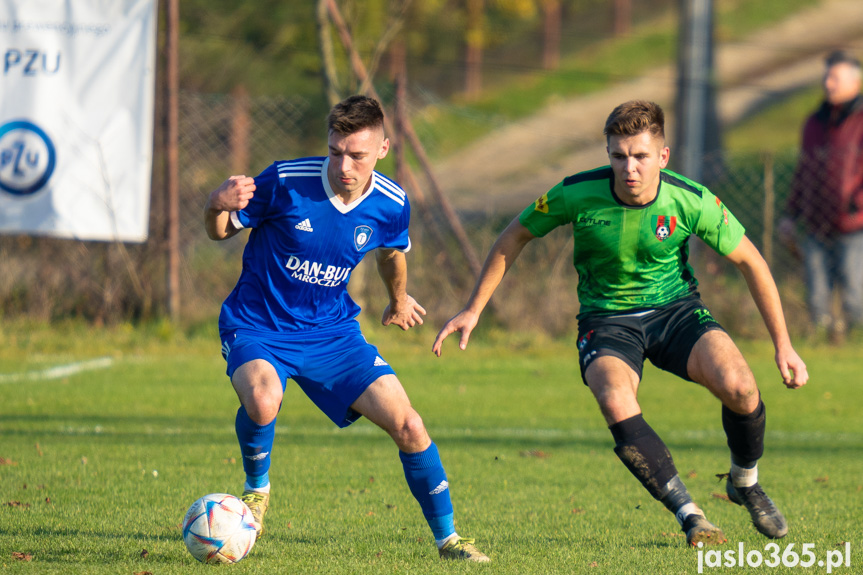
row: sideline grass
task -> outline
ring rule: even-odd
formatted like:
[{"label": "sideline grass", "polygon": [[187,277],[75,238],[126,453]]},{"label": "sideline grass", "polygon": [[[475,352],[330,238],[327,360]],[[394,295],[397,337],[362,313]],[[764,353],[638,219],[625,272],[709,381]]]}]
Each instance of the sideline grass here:
[{"label": "sideline grass", "polygon": [[[588,391],[579,380],[572,341],[486,334],[461,353],[451,341],[440,360],[429,352],[433,329],[428,325],[415,334],[369,329],[369,337],[395,367],[441,450],[452,487],[458,529],[491,555],[495,563],[487,566],[440,563],[418,507],[406,488],[395,448],[383,433],[363,419],[347,430],[337,431],[295,387],[289,385],[278,427],[271,477],[275,485],[267,535],[231,573],[592,573],[696,573],[697,553],[685,547],[674,519],[628,475],[611,450],[611,439]],[[18,372],[111,355],[112,366],[53,380],[0,384],[0,507],[0,570],[11,573],[203,573],[214,568],[197,564],[186,552],[177,527],[187,506],[204,493],[241,490],[242,471],[233,430],[236,400],[224,375],[216,338],[171,336],[165,329],[92,331],[76,326],[6,328],[0,334],[0,373]],[[811,543],[819,560],[843,540],[851,543],[852,569],[834,569],[834,574],[860,571],[863,427],[859,353],[854,347],[802,349],[814,379],[804,390],[788,391],[778,382],[769,344],[741,344],[760,381],[768,411],[767,451],[761,467],[763,483],[787,514],[792,531],[779,545]],[[713,475],[727,471],[727,456],[717,402],[701,389],[649,368],[640,395],[645,415],[669,445],[692,493],[729,538],[729,548],[763,549],[767,541],[753,530],[743,510],[713,495],[724,491]],[[798,573],[800,567],[768,569],[772,573]],[[13,551],[32,555],[30,562],[12,559]],[[704,572],[748,571],[737,567]]]}]

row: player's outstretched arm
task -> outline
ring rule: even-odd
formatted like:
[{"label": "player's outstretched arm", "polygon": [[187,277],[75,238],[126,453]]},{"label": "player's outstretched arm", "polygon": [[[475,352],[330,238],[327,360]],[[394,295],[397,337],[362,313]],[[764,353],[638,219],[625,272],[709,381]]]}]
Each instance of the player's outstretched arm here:
[{"label": "player's outstretched arm", "polygon": [[466,349],[470,335],[476,325],[481,314],[503,277],[527,243],[536,238],[516,217],[500,235],[490,250],[476,285],[464,309],[446,323],[437,335],[432,348],[433,353],[440,358],[443,342],[451,333],[461,332],[459,346],[461,350]]},{"label": "player's outstretched arm", "polygon": [[397,326],[406,331],[412,327],[423,324],[422,316],[426,314],[426,310],[411,296],[406,292],[407,276],[407,267],[405,254],[399,250],[379,248],[376,252],[378,270],[389,294],[390,302],[385,308],[381,321],[384,326],[392,324]]},{"label": "player's outstretched arm", "polygon": [[746,281],[750,292],[760,312],[773,341],[775,349],[775,360],[787,388],[795,389],[805,385],[809,376],[804,362],[793,348],[787,328],[777,287],[767,264],[757,249],[745,235],[739,245],[726,257],[740,270]]},{"label": "player's outstretched arm", "polygon": [[230,212],[245,208],[253,196],[256,189],[253,178],[240,175],[230,177],[211,193],[204,210],[205,227],[209,238],[217,241],[226,239],[236,234],[239,230],[235,228],[230,219]]}]

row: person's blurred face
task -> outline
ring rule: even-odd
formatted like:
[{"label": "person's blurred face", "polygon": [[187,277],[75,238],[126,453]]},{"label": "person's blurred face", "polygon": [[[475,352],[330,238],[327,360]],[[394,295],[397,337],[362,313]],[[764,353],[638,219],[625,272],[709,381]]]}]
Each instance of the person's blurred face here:
[{"label": "person's blurred face", "polygon": [[328,140],[329,155],[328,179],[334,192],[340,195],[354,196],[365,192],[372,173],[378,160],[386,157],[389,147],[389,140],[385,138],[382,129],[367,128],[346,136],[334,132],[330,133]]},{"label": "person's blurred face", "polygon": [[607,151],[615,179],[614,189],[619,198],[626,203],[633,205],[644,205],[655,198],[659,183],[660,172],[668,163],[670,152],[663,139],[646,131],[632,136],[613,135],[608,137]]},{"label": "person's blurred face", "polygon": [[825,99],[832,105],[840,105],[850,101],[856,97],[860,93],[861,83],[861,71],[850,63],[840,62],[829,67],[826,72],[823,82],[823,86],[825,94]]}]

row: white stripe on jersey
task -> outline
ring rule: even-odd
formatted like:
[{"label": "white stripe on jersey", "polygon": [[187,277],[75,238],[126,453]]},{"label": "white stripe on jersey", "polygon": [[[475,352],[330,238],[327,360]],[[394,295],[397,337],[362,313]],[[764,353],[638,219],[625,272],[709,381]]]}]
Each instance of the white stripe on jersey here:
[{"label": "white stripe on jersey", "polygon": [[377,188],[380,192],[388,197],[400,205],[404,206],[404,200],[398,197],[388,190],[382,187],[378,186]]},{"label": "white stripe on jersey", "polygon": [[321,167],[323,164],[323,160],[317,158],[316,160],[300,161],[291,161],[282,163],[278,165],[278,169],[280,180],[288,175],[299,177],[304,177],[319,176]]},{"label": "white stripe on jersey", "polygon": [[376,179],[376,182],[398,196],[403,199],[406,197],[404,190],[394,182],[383,176]]}]

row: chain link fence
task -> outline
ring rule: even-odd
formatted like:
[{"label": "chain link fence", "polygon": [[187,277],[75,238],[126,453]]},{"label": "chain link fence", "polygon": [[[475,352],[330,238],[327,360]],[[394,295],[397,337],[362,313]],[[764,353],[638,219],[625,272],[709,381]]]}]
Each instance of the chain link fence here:
[{"label": "chain link fence", "polygon": [[[303,134],[322,133],[323,119],[308,101],[286,98],[250,98],[242,94],[218,95],[185,94],[181,97],[180,118],[181,248],[181,316],[190,324],[211,322],[240,274],[244,235],[220,243],[208,240],[203,225],[203,207],[210,192],[232,173],[256,174],[274,160],[324,153],[323,140],[312,140]],[[0,313],[7,317],[26,316],[45,321],[79,316],[95,323],[146,320],[162,315],[165,298],[165,202],[161,189],[161,167],[156,163],[148,242],[141,244],[98,243],[25,236],[0,236]],[[795,151],[780,154],[725,157],[711,164],[722,166],[709,186],[739,218],[774,270],[793,331],[802,332],[807,326],[801,264],[797,255],[778,241],[777,222],[784,209],[796,161]],[[530,243],[495,295],[494,321],[510,329],[541,330],[555,335],[570,332],[575,328],[577,276],[571,264],[572,239],[568,229],[560,229],[540,241]],[[412,223],[413,250],[409,255],[410,291],[430,312],[429,322],[436,327],[457,311],[469,295],[474,279],[455,247],[439,243],[415,211]],[[693,259],[705,298],[723,324],[738,333],[762,336],[766,333],[738,272],[693,239]],[[370,321],[375,321],[387,300],[371,260],[356,269],[351,281],[351,293],[366,306]],[[476,251],[483,257],[508,221],[473,215],[464,223]]]}]

